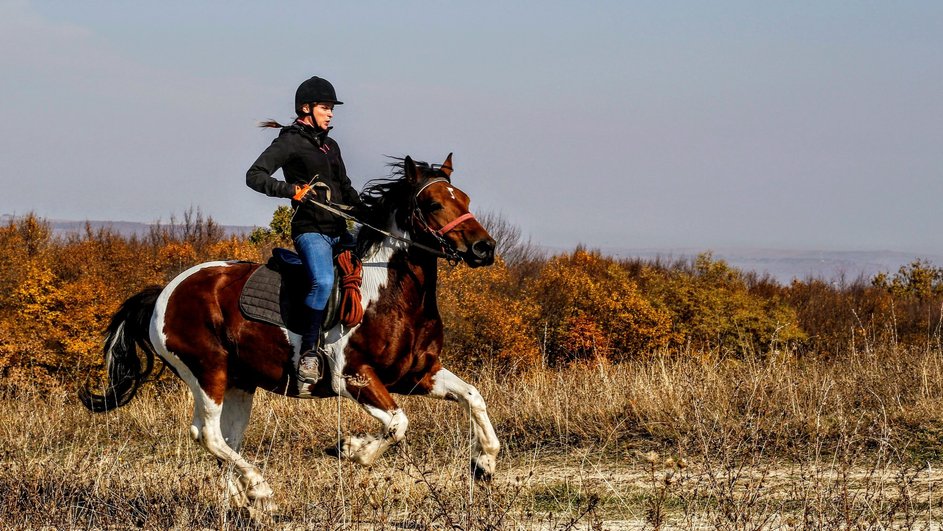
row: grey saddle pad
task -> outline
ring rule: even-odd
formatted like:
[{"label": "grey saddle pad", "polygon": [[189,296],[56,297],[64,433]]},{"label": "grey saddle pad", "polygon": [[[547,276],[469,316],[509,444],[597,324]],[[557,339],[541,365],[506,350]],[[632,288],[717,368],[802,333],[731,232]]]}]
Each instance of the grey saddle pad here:
[{"label": "grey saddle pad", "polygon": [[[280,263],[273,258],[268,263],[261,266],[251,275],[244,287],[239,300],[240,309],[246,318],[279,326],[299,334],[305,331],[309,325],[304,320],[303,301],[309,286],[307,275],[302,267]],[[337,324],[340,291],[339,286],[340,273],[335,264],[335,280],[325,313],[321,329],[326,330]]]}]

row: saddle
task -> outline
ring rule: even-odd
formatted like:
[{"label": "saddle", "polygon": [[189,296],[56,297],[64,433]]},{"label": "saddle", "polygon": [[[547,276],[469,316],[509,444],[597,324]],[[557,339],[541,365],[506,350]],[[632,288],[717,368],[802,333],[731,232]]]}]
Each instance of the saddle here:
[{"label": "saddle", "polygon": [[[299,256],[288,249],[274,248],[270,259],[252,274],[243,288],[239,301],[240,309],[245,318],[279,326],[300,334],[308,328],[308,324],[302,320],[306,312],[301,311],[310,286],[310,281]],[[359,324],[363,316],[360,288],[362,281],[362,267],[359,259],[348,249],[335,255],[334,264],[335,271],[334,282],[322,322],[322,330],[327,330],[340,323],[350,327]]]}]

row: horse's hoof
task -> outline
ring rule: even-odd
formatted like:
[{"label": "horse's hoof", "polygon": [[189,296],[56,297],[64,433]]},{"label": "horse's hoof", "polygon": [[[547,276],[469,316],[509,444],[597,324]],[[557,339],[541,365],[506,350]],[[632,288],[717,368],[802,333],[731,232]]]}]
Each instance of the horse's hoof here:
[{"label": "horse's hoof", "polygon": [[246,492],[246,496],[251,503],[263,503],[268,502],[275,492],[264,481],[260,481],[248,487],[250,488]]},{"label": "horse's hoof", "polygon": [[251,521],[260,524],[270,524],[274,523],[274,513],[278,510],[277,505],[269,500],[264,501],[262,500],[257,500],[264,503],[255,503],[245,508]]},{"label": "horse's hoof", "polygon": [[278,505],[274,502],[272,498],[255,499],[250,505],[250,511],[254,510],[259,513],[270,515],[278,511]]},{"label": "horse's hoof", "polygon": [[341,449],[340,447],[342,443],[339,442],[338,444],[324,449],[324,453],[329,456],[337,458],[342,455]]},{"label": "horse's hoof", "polygon": [[491,480],[496,469],[496,460],[494,456],[482,453],[471,461],[471,469],[476,480],[485,481],[489,481]]},{"label": "horse's hoof", "polygon": [[473,474],[475,480],[480,481],[486,482],[490,482],[493,478],[493,472],[489,471],[484,468],[474,459],[471,463],[471,470]]}]

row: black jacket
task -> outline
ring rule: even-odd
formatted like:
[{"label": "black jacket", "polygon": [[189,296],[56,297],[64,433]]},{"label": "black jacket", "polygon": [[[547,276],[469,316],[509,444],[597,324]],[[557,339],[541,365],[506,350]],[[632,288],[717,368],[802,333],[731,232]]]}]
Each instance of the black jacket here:
[{"label": "black jacket", "polygon": [[[324,132],[296,122],[292,125],[282,128],[280,134],[258,158],[246,174],[247,185],[257,191],[272,197],[292,198],[295,192],[294,185],[305,185],[317,174],[316,183],[323,183],[330,191],[330,201],[355,207],[352,214],[359,217],[363,212],[363,205],[356,190],[352,187],[337,143]],[[317,232],[332,236],[339,236],[344,232],[346,224],[343,219],[315,205],[308,203],[302,204],[293,200],[291,205],[296,209],[291,228],[292,238],[307,232]],[[326,200],[327,192],[319,185],[315,187],[319,199]],[[281,181],[271,175],[281,167],[285,180]]]}]

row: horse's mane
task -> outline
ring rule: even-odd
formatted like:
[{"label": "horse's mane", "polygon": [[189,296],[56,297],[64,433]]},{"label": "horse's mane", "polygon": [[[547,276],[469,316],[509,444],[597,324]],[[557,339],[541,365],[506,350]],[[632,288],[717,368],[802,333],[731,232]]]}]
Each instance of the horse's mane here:
[{"label": "horse's mane", "polygon": [[[391,216],[395,216],[396,224],[401,228],[405,228],[409,214],[407,205],[415,188],[406,180],[405,169],[405,158],[395,157],[388,157],[392,161],[387,164],[391,169],[389,178],[375,179],[367,182],[360,196],[368,212],[365,221],[371,225],[381,228],[385,227]],[[384,238],[384,235],[364,226],[359,233],[357,245],[358,254],[363,257],[368,256]],[[415,161],[418,171],[426,178],[430,172],[435,171],[433,166],[425,162]]]}]

